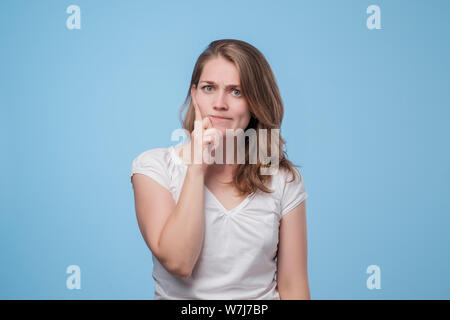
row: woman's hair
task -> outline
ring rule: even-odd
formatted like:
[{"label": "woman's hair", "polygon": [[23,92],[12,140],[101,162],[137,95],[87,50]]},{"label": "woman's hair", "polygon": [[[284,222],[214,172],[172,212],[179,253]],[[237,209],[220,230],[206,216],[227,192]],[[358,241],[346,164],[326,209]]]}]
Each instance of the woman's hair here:
[{"label": "woman's hair", "polygon": [[[194,128],[195,112],[191,98],[191,89],[193,85],[197,88],[205,63],[212,59],[222,57],[234,63],[239,72],[241,91],[247,102],[251,116],[248,126],[244,131],[251,128],[256,131],[257,142],[259,151],[259,129],[267,129],[267,154],[272,156],[271,147],[271,129],[281,129],[281,124],[284,113],[284,107],[274,75],[268,62],[260,51],[248,43],[240,40],[230,39],[212,41],[199,57],[194,67],[187,95],[180,112],[180,119],[185,130],[192,132]],[[274,191],[266,187],[271,181],[272,175],[264,175],[260,174],[260,168],[270,166],[270,164],[262,164],[258,156],[256,164],[249,164],[249,137],[245,135],[245,164],[237,164],[232,183],[243,195],[255,192],[259,189],[264,192],[270,193]],[[279,140],[276,144],[279,148],[279,159],[278,168],[288,170],[295,177],[298,171],[293,167],[301,167],[288,160],[282,146],[286,143],[279,133]],[[186,105],[190,105],[183,120],[182,113]]]}]

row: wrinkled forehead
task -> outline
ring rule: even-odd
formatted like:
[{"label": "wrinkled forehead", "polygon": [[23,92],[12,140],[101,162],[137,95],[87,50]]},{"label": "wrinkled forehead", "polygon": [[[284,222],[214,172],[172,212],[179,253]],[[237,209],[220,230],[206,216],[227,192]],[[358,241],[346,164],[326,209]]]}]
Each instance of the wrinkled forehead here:
[{"label": "wrinkled forehead", "polygon": [[221,57],[215,58],[208,61],[205,64],[200,77],[199,82],[209,82],[217,84],[224,87],[235,85],[240,86],[240,79],[239,72],[237,68],[234,63],[227,60]]}]

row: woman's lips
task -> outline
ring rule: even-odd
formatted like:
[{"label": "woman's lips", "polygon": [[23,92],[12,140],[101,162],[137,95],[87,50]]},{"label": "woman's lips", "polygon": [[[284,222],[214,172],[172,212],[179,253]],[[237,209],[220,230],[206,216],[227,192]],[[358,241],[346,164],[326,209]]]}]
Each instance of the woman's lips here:
[{"label": "woman's lips", "polygon": [[228,121],[232,119],[230,118],[226,118],[218,116],[211,116],[213,115],[209,116],[212,117],[210,118],[216,121]]}]

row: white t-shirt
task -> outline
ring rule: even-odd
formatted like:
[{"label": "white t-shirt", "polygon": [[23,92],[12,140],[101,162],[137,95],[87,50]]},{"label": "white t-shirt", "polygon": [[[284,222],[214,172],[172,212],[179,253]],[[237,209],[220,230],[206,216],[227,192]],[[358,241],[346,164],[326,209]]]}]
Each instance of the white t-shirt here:
[{"label": "white t-shirt", "polygon": [[[237,300],[280,299],[275,278],[277,267],[276,257],[278,248],[279,225],[281,217],[297,206],[308,197],[302,178],[286,184],[293,177],[280,169],[272,178],[271,189],[276,191],[270,194],[259,191],[250,195],[232,210],[226,210],[210,190],[205,185],[205,236],[202,250],[191,276],[182,278],[169,273],[152,253],[154,267],[152,275],[155,283],[155,300],[166,299]],[[173,146],[166,148],[156,148],[143,152],[133,160],[131,174],[140,173],[148,176],[170,191],[176,204],[179,198],[187,170],[187,166],[176,152]]]}]

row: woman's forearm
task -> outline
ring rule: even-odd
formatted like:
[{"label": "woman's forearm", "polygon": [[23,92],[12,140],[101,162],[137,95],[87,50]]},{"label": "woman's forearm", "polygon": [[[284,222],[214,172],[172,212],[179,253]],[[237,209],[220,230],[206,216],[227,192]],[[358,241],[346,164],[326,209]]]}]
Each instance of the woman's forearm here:
[{"label": "woman's forearm", "polygon": [[179,275],[184,276],[189,276],[197,260],[202,248],[203,244],[205,224],[204,207],[204,173],[195,167],[189,166],[177,205],[174,211],[169,217],[161,233],[159,241],[159,250],[167,263],[172,266],[167,269],[177,270]]}]

